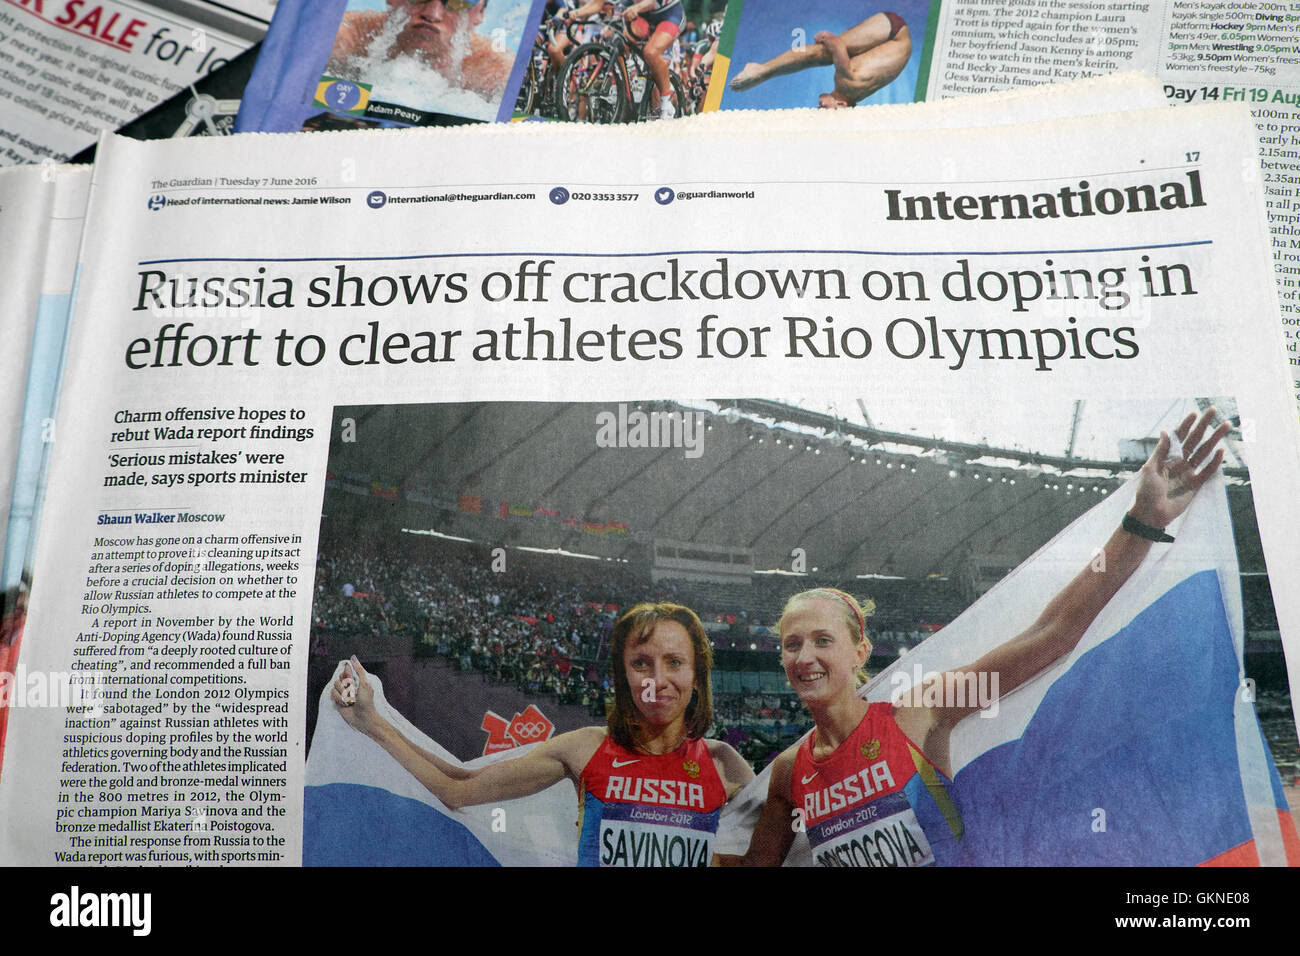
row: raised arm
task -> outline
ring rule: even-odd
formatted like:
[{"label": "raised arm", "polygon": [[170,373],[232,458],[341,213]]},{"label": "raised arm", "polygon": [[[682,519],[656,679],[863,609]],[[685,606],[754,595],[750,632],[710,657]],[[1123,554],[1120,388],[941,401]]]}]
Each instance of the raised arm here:
[{"label": "raised arm", "polygon": [[[527,755],[474,770],[456,766],[417,746],[375,709],[373,690],[359,661],[353,657],[332,689],[331,696],[344,719],[350,726],[372,738],[443,803],[452,809],[513,799],[539,792],[567,777],[573,778],[598,747],[602,730],[594,727],[562,734],[537,746]],[[355,703],[346,703],[343,682],[349,678],[355,680]]]},{"label": "raised arm", "polygon": [[749,848],[744,855],[716,854],[711,863],[716,866],[781,866],[795,838],[795,819],[789,797],[795,747],[780,754],[773,762],[767,797],[759,819],[752,832]]},{"label": "raised arm", "polygon": [[603,5],[604,0],[591,0],[593,1],[571,10],[565,8],[558,11],[557,17],[564,19],[585,20],[594,16],[599,13]]},{"label": "raised arm", "polygon": [[[1231,428],[1226,423],[1205,437],[1215,409],[1209,408],[1199,417],[1190,413],[1175,430],[1185,449],[1182,456],[1170,456],[1171,440],[1163,432],[1155,450],[1141,469],[1134,503],[1121,527],[1116,529],[1104,546],[1102,560],[1093,559],[1047,606],[1029,629],[987,653],[971,664],[931,679],[947,686],[987,686],[969,678],[980,673],[996,674],[998,696],[1007,694],[1074,649],[1090,625],[1115,594],[1125,584],[1170,523],[1185,511],[1192,497],[1222,463],[1223,449],[1217,445]],[[964,699],[962,706],[938,693],[930,698],[944,701],[939,705],[924,705],[917,701],[929,696],[923,692],[907,695],[894,709],[899,727],[946,773],[949,769],[948,743],[953,725],[989,702]]]},{"label": "raised arm", "polygon": [[626,19],[631,20],[653,9],[656,5],[655,0],[638,0],[638,2],[632,4],[623,11],[622,16]]},{"label": "raised arm", "polygon": [[754,779],[755,774],[749,764],[735,749],[725,742],[709,738],[706,743],[725,789],[728,801]]}]

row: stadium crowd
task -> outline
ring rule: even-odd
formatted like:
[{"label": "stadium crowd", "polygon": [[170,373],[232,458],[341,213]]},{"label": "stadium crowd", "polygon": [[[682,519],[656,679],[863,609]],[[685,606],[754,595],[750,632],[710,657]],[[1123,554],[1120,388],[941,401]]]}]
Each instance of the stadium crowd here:
[{"label": "stadium crowd", "polygon": [[[565,704],[580,705],[601,719],[612,693],[608,656],[608,634],[620,610],[643,600],[679,602],[693,608],[705,623],[717,651],[759,655],[767,660],[752,660],[741,670],[779,672],[777,637],[769,630],[789,595],[812,586],[836,586],[860,595],[869,591],[877,606],[870,624],[876,655],[870,667],[879,667],[955,618],[970,601],[946,580],[840,580],[755,574],[750,585],[678,580],[649,583],[622,564],[541,553],[508,552],[504,560],[484,546],[415,535],[331,529],[326,522],[319,545],[313,613],[313,633],[345,638],[409,636],[414,655],[438,654],[457,669]],[[717,667],[714,680],[715,732],[759,766],[810,727],[807,714],[782,678],[763,675],[759,689],[726,679],[726,667]],[[1277,628],[1267,583],[1242,578],[1248,627]],[[1269,734],[1280,768],[1296,763],[1295,741]]]}]

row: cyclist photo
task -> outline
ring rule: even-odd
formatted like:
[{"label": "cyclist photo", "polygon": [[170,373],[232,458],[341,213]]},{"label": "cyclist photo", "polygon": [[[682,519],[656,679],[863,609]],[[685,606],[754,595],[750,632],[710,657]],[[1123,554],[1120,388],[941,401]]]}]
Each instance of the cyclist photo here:
[{"label": "cyclist photo", "polygon": [[548,3],[516,104],[515,118],[558,119],[577,122],[611,123],[673,118],[696,110],[704,98],[691,89],[692,62],[708,51],[697,51],[701,34],[697,24],[721,23],[726,4],[717,0],[626,0],[616,3],[600,0],[554,0]]}]

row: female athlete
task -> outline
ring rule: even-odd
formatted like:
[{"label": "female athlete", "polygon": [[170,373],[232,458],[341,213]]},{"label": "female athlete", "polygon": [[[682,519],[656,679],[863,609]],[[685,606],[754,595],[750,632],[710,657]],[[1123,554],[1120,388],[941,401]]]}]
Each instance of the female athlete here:
[{"label": "female athlete", "polygon": [[1162,530],[1185,510],[1193,495],[1220,465],[1224,450],[1215,448],[1231,426],[1225,423],[1204,439],[1215,410],[1209,409],[1198,419],[1190,414],[1175,431],[1188,453],[1170,458],[1171,441],[1165,433],[1140,473],[1134,505],[1104,547],[1104,565],[1095,559],[1056,596],[1028,630],[967,666],[937,677],[898,702],[869,703],[856,693],[870,650],[863,609],[849,594],[829,588],[802,592],[789,600],[778,625],[783,663],[788,679],[815,720],[815,731],[776,758],[763,811],[744,856],[718,856],[720,865],[781,865],[799,828],[806,832],[819,865],[855,865],[854,843],[890,846],[889,865],[922,865],[935,862],[934,845],[957,838],[948,823],[954,808],[946,789],[952,778],[949,743],[955,724],[984,705],[963,693],[945,701],[942,687],[991,686],[996,694],[1007,694],[1072,650],[1099,613],[1137,568],[1155,542],[1168,540]]},{"label": "female athlete", "polygon": [[616,699],[606,727],[589,727],[564,733],[536,746],[527,755],[474,770],[456,766],[413,744],[377,711],[365,670],[354,656],[333,686],[331,696],[347,723],[375,740],[450,809],[507,800],[538,793],[567,777],[574,783],[579,798],[579,866],[708,866],[722,806],[754,777],[752,769],[729,744],[703,737],[713,720],[710,674],[712,655],[707,635],[694,611],[679,605],[642,603],[619,618],[610,637]]}]

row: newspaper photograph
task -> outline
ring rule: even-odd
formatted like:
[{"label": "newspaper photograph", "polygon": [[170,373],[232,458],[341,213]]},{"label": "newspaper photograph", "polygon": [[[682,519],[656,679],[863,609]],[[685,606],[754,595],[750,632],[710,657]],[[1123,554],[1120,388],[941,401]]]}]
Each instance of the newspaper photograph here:
[{"label": "newspaper photograph", "polygon": [[643,0],[616,4],[594,0],[546,2],[543,17],[521,80],[513,118],[603,123],[645,121],[697,114],[717,107],[710,97],[711,82],[725,28],[726,3],[721,0]]},{"label": "newspaper photograph", "polygon": [[902,0],[886,10],[863,2],[847,3],[824,0],[794,7],[769,0],[745,0],[734,5],[735,38],[729,55],[731,68],[719,103],[722,109],[769,109],[813,106],[835,109],[882,103],[908,103],[926,98],[928,57],[922,54],[931,18],[938,17],[937,5],[927,0]]},{"label": "newspaper photograph", "polygon": [[[923,419],[913,403],[863,400],[874,408],[872,429],[793,401],[756,401],[406,405],[336,409],[318,548],[307,693],[309,738],[303,838],[304,865],[464,865],[472,863],[705,865],[718,844],[747,848],[751,820],[727,803],[713,832],[691,816],[611,814],[643,781],[617,774],[595,786],[596,746],[581,751],[573,778],[521,798],[488,767],[512,767],[512,751],[584,734],[631,698],[628,673],[600,668],[627,607],[690,607],[713,647],[687,712],[711,705],[713,736],[757,769],[799,746],[812,724],[778,625],[799,603],[861,593],[872,646],[873,700],[905,701],[924,673],[945,671],[1031,623],[1073,572],[1102,560],[1099,542],[1130,506],[1138,472],[1155,444],[1116,440],[1162,419],[1172,426],[1211,407],[1230,422],[1235,401],[1059,402],[1043,439],[1058,440],[1077,423],[1074,465],[1087,461],[1092,477],[1061,483],[1038,472],[1029,423],[1004,415],[996,425],[1026,450],[1000,449],[948,429],[990,430],[950,410]],[[1276,758],[1289,770],[1295,735],[1285,682],[1240,684],[1242,619],[1258,625],[1274,616],[1250,496],[1249,472],[1233,463],[1208,506],[1180,528],[1178,547],[1134,576],[1099,619],[1096,645],[1073,652],[1052,692],[1000,697],[996,673],[970,689],[986,717],[957,725],[975,739],[930,792],[949,807],[943,842],[927,829],[849,826],[870,791],[809,794],[814,803],[843,811],[805,814],[822,865],[1178,865],[1244,862],[1250,817],[1239,808],[1205,823],[1202,808],[1236,802],[1238,756],[1232,712],[1213,701],[1252,696],[1276,756],[1257,748],[1259,805],[1275,802]],[[1170,680],[1160,708],[1119,706],[1111,693],[1134,667],[1158,671]],[[340,659],[383,691],[373,716],[362,700],[334,704]],[[383,736],[389,725],[437,756],[433,766],[394,751]],[[639,803],[694,808],[660,785]],[[1282,664],[1280,640],[1266,653],[1255,630],[1251,651]],[[1290,834],[1291,820],[1276,803],[1272,828]],[[962,551],[954,576],[932,570]],[[1197,562],[1233,585],[1224,595]],[[1172,784],[1183,802],[1170,809],[1161,794]],[[1215,634],[1192,618],[1226,622]],[[620,751],[615,767],[642,759]],[[1200,586],[1216,612],[1197,605]],[[451,768],[481,773],[458,780]]]},{"label": "newspaper photograph", "polygon": [[276,19],[245,93],[236,128],[240,131],[288,131],[422,126],[510,118],[522,68],[524,38],[535,34],[542,14],[540,0],[406,2],[402,0],[333,0],[324,4],[286,0],[278,5]]},{"label": "newspaper photograph", "polygon": [[[810,862],[826,865],[1295,863],[1293,715],[1297,546],[1288,528],[1300,457],[1269,264],[1251,116],[1231,103],[979,129],[874,133],[869,168],[858,135],[673,137],[631,128],[576,149],[572,131],[497,128],[101,144],[90,201],[50,478],[0,792],[0,856],[19,864],[329,863],[340,828],[374,829],[379,863],[409,862],[434,843],[438,862],[538,862],[613,865]],[[1101,719],[1107,764],[1078,727]],[[44,703],[75,686],[85,697],[74,709]],[[1190,836],[1180,800],[1199,814]]]},{"label": "newspaper photograph", "polygon": [[[487,3],[466,4],[459,10],[437,3],[391,5],[363,0],[352,0],[344,14],[324,71],[337,79],[317,98],[322,105],[381,116],[380,103],[405,104],[409,110],[449,112],[484,120],[497,119],[519,46],[518,24],[529,12],[528,0],[487,8]],[[394,114],[407,122],[418,117],[414,114]],[[356,85],[347,89],[342,81],[353,81]],[[513,34],[504,25],[516,24]]]}]

